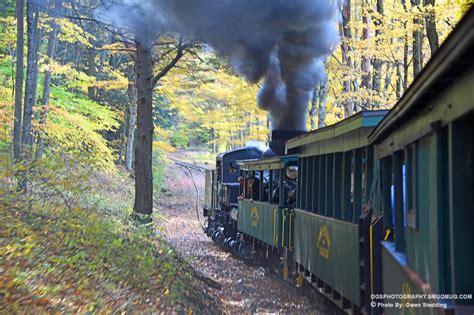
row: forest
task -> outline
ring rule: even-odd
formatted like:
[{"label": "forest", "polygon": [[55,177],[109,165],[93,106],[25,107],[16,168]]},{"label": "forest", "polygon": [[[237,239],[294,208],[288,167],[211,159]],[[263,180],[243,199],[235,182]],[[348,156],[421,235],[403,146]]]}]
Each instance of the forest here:
[{"label": "forest", "polygon": [[[0,242],[0,312],[12,313],[49,312],[168,312],[175,311],[220,313],[230,307],[214,280],[200,272],[190,257],[185,257],[166,236],[167,208],[194,194],[194,187],[185,193],[169,183],[188,174],[177,171],[174,158],[211,166],[217,153],[242,147],[251,139],[267,143],[273,121],[266,108],[258,102],[259,90],[266,88],[265,75],[250,78],[235,56],[243,46],[232,46],[250,40],[253,25],[259,25],[257,10],[252,14],[250,4],[228,6],[210,0],[202,1],[199,8],[185,0],[176,1],[176,5],[161,0],[0,0]],[[327,22],[336,39],[328,40],[323,52],[309,52],[317,57],[323,73],[308,87],[309,99],[303,99],[304,129],[313,130],[332,124],[363,110],[390,109],[395,105],[472,4],[471,0],[346,0],[328,2],[332,10]],[[185,7],[176,24],[162,18],[161,2],[175,10]],[[248,21],[248,26],[236,31],[235,20]],[[243,56],[251,60],[252,51]],[[314,0],[318,5],[327,1]],[[317,38],[326,44],[326,38]]]}]

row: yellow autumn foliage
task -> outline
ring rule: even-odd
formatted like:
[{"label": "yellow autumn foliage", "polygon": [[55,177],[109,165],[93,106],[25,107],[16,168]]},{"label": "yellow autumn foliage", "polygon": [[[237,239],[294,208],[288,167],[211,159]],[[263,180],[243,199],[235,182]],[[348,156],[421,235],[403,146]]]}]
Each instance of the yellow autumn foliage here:
[{"label": "yellow autumn foliage", "polygon": [[214,56],[209,53],[203,53],[199,56],[204,61],[197,66],[201,71],[183,70],[184,68],[173,70],[161,81],[161,85],[157,88],[157,92],[166,96],[170,101],[172,107],[176,108],[181,116],[189,122],[195,122],[214,133],[214,143],[224,148],[244,145],[246,140],[267,140],[268,132],[266,125],[266,112],[257,108],[256,99],[258,87],[247,82],[236,75],[223,68],[213,69],[206,65],[206,61]]}]

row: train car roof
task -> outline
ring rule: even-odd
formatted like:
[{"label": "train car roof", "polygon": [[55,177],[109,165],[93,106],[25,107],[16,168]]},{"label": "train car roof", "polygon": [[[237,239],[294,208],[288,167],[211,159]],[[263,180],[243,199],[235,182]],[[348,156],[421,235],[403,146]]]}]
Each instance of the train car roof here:
[{"label": "train car roof", "polygon": [[[393,132],[413,118],[431,114],[433,111],[433,102],[437,100],[451,85],[471,69],[471,74],[474,61],[474,8],[471,8],[465,15],[423,69],[400,100],[389,112],[376,128],[372,132],[369,136],[369,140],[377,144],[381,142],[385,139]],[[459,105],[457,109],[453,109],[454,104],[444,104],[449,115],[442,115],[440,119],[444,121],[451,121],[474,109],[474,102],[472,102],[472,95],[473,91],[468,88],[460,94],[467,92],[467,95],[456,95],[458,99],[460,97],[465,98],[462,105]],[[421,129],[425,127],[411,123],[412,129]]]},{"label": "train car roof", "polygon": [[217,155],[216,160],[221,161],[222,161],[225,156],[230,155],[237,154],[246,151],[257,151],[262,153],[263,155],[263,151],[260,149],[256,147],[252,146],[248,147],[246,147],[233,150],[225,152],[223,152]]},{"label": "train car roof", "polygon": [[298,158],[295,156],[278,156],[264,159],[244,160],[238,161],[237,163],[240,167],[241,170],[273,170],[280,169],[284,168],[287,163],[296,162]]},{"label": "train car roof", "polygon": [[382,119],[388,111],[384,110],[378,110],[374,111],[362,111],[352,116],[334,124],[323,128],[312,131],[300,136],[291,139],[286,142],[286,149],[288,154],[314,155],[346,151],[365,146],[369,143],[367,137],[371,131]]}]

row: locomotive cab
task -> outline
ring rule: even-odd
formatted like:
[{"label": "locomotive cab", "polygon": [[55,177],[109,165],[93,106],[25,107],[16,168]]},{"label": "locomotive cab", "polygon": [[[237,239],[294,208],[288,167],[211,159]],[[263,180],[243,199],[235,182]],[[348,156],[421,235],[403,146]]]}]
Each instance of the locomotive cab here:
[{"label": "locomotive cab", "polygon": [[236,161],[243,159],[261,159],[263,151],[256,147],[248,147],[219,154],[216,159],[216,169],[206,171],[205,190],[205,198],[203,213],[208,220],[208,224],[206,230],[207,235],[222,245],[229,246],[231,241],[236,239],[237,229],[236,221],[231,219],[231,211],[238,206],[239,186],[237,180],[239,176],[239,167]]}]

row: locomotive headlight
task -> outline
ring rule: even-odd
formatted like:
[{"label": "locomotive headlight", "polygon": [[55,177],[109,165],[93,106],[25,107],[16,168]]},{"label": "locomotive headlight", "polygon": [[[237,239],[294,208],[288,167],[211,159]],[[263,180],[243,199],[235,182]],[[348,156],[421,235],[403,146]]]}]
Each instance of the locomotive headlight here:
[{"label": "locomotive headlight", "polygon": [[232,220],[237,221],[238,219],[238,209],[236,208],[232,208],[232,210],[230,212],[230,216]]}]

